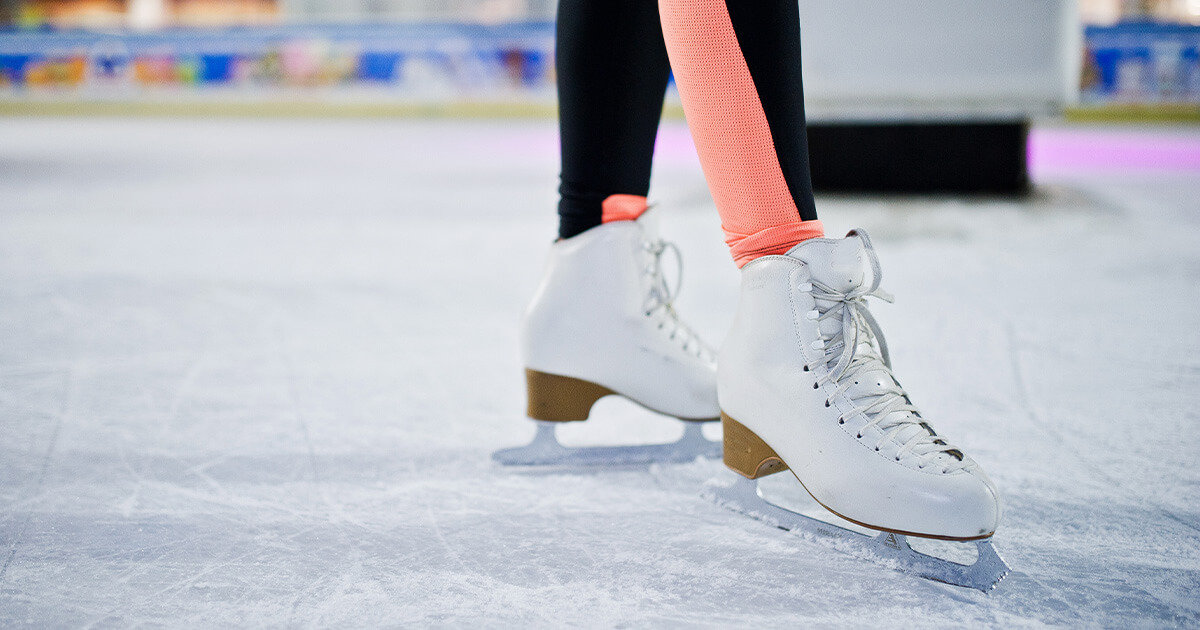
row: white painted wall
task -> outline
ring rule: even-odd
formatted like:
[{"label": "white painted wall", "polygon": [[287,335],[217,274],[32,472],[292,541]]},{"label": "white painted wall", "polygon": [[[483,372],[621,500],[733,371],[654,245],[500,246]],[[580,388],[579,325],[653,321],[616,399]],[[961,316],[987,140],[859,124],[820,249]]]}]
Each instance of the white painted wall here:
[{"label": "white painted wall", "polygon": [[810,118],[815,120],[866,119],[1022,118],[1056,111],[1075,98],[1081,33],[1076,0],[805,0],[800,2],[806,95]]}]

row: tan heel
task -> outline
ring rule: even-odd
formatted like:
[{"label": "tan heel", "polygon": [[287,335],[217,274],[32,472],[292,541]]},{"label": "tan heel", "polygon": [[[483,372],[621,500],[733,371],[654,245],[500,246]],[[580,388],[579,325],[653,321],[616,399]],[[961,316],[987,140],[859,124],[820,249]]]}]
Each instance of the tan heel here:
[{"label": "tan heel", "polygon": [[721,416],[724,439],[724,463],[734,471],[750,479],[754,479],[779,472],[786,471],[788,467],[769,445],[746,427],[722,412]]},{"label": "tan heel", "polygon": [[551,422],[583,421],[587,419],[594,403],[601,398],[616,393],[606,387],[584,380],[541,372],[526,368],[525,372],[527,385],[527,415],[532,419]]}]

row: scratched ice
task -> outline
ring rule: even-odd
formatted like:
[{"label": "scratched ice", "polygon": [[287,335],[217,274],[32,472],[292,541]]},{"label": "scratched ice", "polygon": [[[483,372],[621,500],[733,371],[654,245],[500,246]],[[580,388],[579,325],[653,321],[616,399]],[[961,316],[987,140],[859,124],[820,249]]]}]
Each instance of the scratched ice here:
[{"label": "scratched ice", "polygon": [[[1196,130],[1038,129],[1034,151],[1038,193],[1026,200],[823,196],[818,204],[831,233],[862,225],[874,235],[896,305],[875,305],[904,383],[937,426],[984,464],[1003,493],[1007,511],[995,543],[1017,572],[989,596],[896,573],[711,505],[698,496],[701,484],[721,467],[715,462],[593,473],[520,474],[493,466],[489,452],[528,440],[514,325],[535,283],[554,228],[555,134],[551,122],[496,122],[5,119],[0,131],[0,626],[202,625],[791,626],[799,624],[1200,625],[1200,469],[1195,464],[1200,384],[1200,184]],[[663,130],[653,195],[687,262],[680,307],[708,338],[718,342],[731,316],[738,284],[685,129],[674,122]],[[603,401],[596,420],[567,431],[577,443],[670,439],[677,426],[619,402]]]}]

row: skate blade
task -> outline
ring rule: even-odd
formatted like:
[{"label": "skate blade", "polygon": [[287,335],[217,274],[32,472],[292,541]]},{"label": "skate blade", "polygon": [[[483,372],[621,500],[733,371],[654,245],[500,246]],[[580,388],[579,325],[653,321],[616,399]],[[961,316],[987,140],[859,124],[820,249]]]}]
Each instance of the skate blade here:
[{"label": "skate blade", "polygon": [[678,441],[663,444],[617,446],[596,446],[576,447],[564,446],[557,440],[556,430],[559,423],[536,421],[537,432],[531,443],[525,446],[501,449],[491,454],[494,461],[507,466],[551,466],[574,467],[629,466],[657,463],[685,463],[694,461],[698,456],[718,460],[722,455],[722,442],[707,439],[703,434],[700,422],[684,422],[684,434]]},{"label": "skate blade", "polygon": [[[975,541],[977,556],[975,562],[968,565],[919,552],[911,547],[905,535],[888,532],[861,533],[853,529],[822,521],[778,506],[763,498],[756,482],[726,470],[722,476],[709,481],[703,492],[704,496],[722,506],[742,513],[785,530],[808,533],[818,540],[832,542],[834,547],[851,555],[882,563],[898,570],[943,583],[979,590],[986,593],[994,589],[1011,570],[997,552],[990,539]],[[838,544],[840,540],[851,544]]]}]

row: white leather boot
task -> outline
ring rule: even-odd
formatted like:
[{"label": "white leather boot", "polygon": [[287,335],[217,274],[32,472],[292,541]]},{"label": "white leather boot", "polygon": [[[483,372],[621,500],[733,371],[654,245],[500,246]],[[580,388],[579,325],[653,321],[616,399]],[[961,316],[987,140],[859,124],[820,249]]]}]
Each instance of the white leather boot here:
[{"label": "white leather boot", "polygon": [[798,245],[784,256],[765,256],[743,266],[739,312],[720,353],[719,394],[723,421],[726,465],[750,479],[790,469],[814,499],[840,517],[869,528],[902,534],[952,540],[979,540],[993,535],[1001,512],[995,488],[977,464],[934,432],[892,375],[884,339],[864,300],[868,295],[891,300],[879,290],[880,272],[876,255],[865,232],[853,231],[844,239],[813,238]]},{"label": "white leather boot", "polygon": [[[519,464],[577,463],[632,463],[654,461],[684,461],[718,453],[720,445],[703,439],[697,426],[689,427],[682,441],[673,444],[630,447],[601,447],[601,451],[567,453],[553,439],[553,423],[586,420],[595,401],[607,395],[619,395],[653,411],[687,421],[714,421],[718,419],[715,352],[681,321],[673,306],[674,293],[664,277],[662,256],[669,250],[678,257],[678,249],[657,237],[649,211],[636,220],[605,223],[576,236],[553,243],[542,280],[525,315],[521,333],[521,352],[526,370],[529,418],[540,421],[539,436],[529,448],[500,450],[494,457],[504,463]],[[532,455],[529,450],[540,442],[543,449]]]}]

